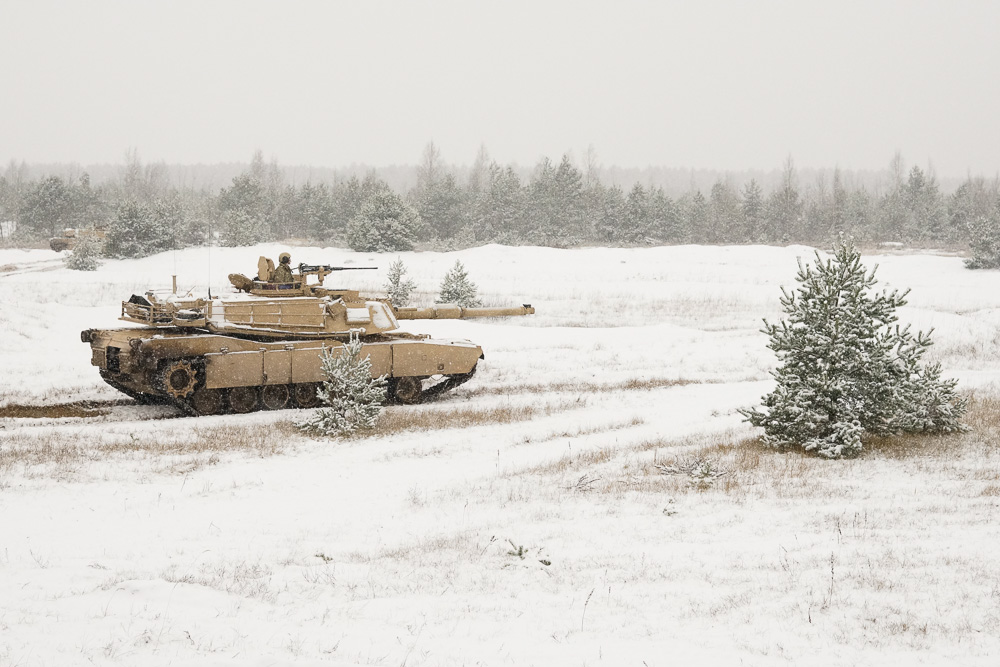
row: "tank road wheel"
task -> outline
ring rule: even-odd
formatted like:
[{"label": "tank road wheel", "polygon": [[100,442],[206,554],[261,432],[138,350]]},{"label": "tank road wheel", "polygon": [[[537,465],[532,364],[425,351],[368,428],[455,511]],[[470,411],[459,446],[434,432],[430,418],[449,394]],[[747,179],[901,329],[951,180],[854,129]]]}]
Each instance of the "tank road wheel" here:
[{"label": "tank road wheel", "polygon": [[293,385],[293,396],[296,405],[301,408],[312,408],[320,405],[320,399],[317,393],[319,385],[315,383],[306,383]]},{"label": "tank road wheel", "polygon": [[161,378],[164,390],[172,397],[180,399],[186,398],[194,392],[198,382],[198,374],[196,369],[189,360],[176,360],[166,364],[161,373]]},{"label": "tank road wheel", "polygon": [[285,408],[289,399],[289,390],[287,385],[268,385],[263,388],[261,394],[261,402],[265,410],[277,410]]},{"label": "tank road wheel", "polygon": [[401,403],[406,404],[415,404],[420,402],[422,397],[422,383],[420,378],[416,377],[401,377],[395,379],[391,387],[391,393],[394,398]]},{"label": "tank road wheel", "polygon": [[244,386],[230,388],[228,392],[229,405],[233,413],[248,413],[257,410],[260,404],[260,395],[257,387]]},{"label": "tank road wheel", "polygon": [[189,402],[191,406],[198,415],[212,415],[222,413],[224,405],[224,397],[222,391],[215,389],[208,389],[202,388],[195,391],[192,395]]}]

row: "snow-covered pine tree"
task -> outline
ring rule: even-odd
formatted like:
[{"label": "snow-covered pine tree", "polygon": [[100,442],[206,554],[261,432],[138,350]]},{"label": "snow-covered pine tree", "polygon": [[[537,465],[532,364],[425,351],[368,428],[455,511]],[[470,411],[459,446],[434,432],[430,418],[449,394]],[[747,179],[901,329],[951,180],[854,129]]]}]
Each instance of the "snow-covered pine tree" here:
[{"label": "snow-covered pine tree", "polygon": [[453,304],[463,307],[478,307],[482,305],[477,296],[478,287],[469,280],[467,272],[461,262],[457,260],[455,264],[446,275],[442,283],[439,295],[435,302]]},{"label": "snow-covered pine tree", "polygon": [[356,338],[340,348],[326,348],[321,358],[322,369],[325,379],[317,393],[324,406],[299,423],[299,428],[330,437],[350,434],[358,430],[373,429],[377,423],[386,395],[386,382],[384,377],[375,378],[371,377],[371,361],[369,355],[361,359],[362,343]]},{"label": "snow-covered pine tree", "polygon": [[974,269],[993,269],[1000,268],[1000,199],[993,210],[987,215],[977,215],[967,222],[970,249],[973,256],[965,261],[967,268]]},{"label": "snow-covered pine tree", "polygon": [[64,262],[67,268],[72,270],[87,271],[95,271],[100,265],[99,259],[103,250],[103,240],[90,233],[85,233],[81,234],[70,255],[65,258]]},{"label": "snow-covered pine tree", "polygon": [[387,296],[395,307],[402,307],[408,305],[411,291],[416,288],[416,283],[406,278],[406,269],[401,259],[397,258],[397,260],[390,264],[387,279],[385,286]]},{"label": "snow-covered pine tree", "polygon": [[266,224],[263,219],[257,217],[250,211],[243,209],[226,210],[222,216],[223,227],[222,232],[222,243],[227,246],[247,246],[262,242],[266,239]]},{"label": "snow-covered pine tree", "polygon": [[133,258],[144,257],[171,248],[173,244],[173,229],[164,217],[166,209],[159,200],[150,205],[133,200],[127,200],[119,206],[115,216],[109,223],[104,249],[105,254],[110,257],[125,258]]},{"label": "snow-covered pine tree", "polygon": [[357,216],[348,223],[347,230],[348,243],[353,250],[365,252],[379,252],[409,250],[413,248],[413,243],[422,228],[423,224],[417,212],[403,201],[399,195],[386,189],[375,192],[365,199]]},{"label": "snow-covered pine tree", "polygon": [[783,290],[782,304],[788,318],[775,325],[765,322],[764,332],[771,338],[768,347],[776,353],[780,365],[773,373],[778,386],[762,399],[766,412],[755,408],[741,412],[750,423],[765,428],[764,443],[778,448],[801,447],[829,458],[855,455],[862,450],[862,435],[887,435],[902,432],[948,432],[963,429],[959,421],[966,409],[966,401],[954,392],[956,380],[941,380],[939,365],[921,366],[922,357],[932,343],[928,333],[911,334],[908,327],[899,327],[894,310],[905,304],[905,293],[883,291],[879,294],[868,294],[877,282],[874,269],[867,273],[855,248],[841,244],[831,260],[822,261],[817,253],[815,266],[799,264],[797,291]]}]

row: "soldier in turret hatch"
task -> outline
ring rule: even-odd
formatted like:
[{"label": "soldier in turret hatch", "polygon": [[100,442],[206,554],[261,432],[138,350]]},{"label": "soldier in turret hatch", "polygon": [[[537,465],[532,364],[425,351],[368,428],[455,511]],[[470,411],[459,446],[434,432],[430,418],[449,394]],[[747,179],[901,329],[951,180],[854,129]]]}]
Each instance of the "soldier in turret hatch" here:
[{"label": "soldier in turret hatch", "polygon": [[293,278],[290,263],[290,254],[286,252],[279,255],[279,264],[275,269],[271,277],[271,282],[284,283],[289,283],[293,282]]}]

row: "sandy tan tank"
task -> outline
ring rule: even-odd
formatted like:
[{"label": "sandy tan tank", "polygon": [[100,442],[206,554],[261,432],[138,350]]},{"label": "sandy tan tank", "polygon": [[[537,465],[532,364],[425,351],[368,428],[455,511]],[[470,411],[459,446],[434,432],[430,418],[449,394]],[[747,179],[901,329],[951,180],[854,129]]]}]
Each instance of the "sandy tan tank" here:
[{"label": "sandy tan tank", "polygon": [[[319,358],[325,349],[339,350],[353,337],[359,338],[372,362],[372,377],[384,376],[388,379],[390,400],[412,404],[458,386],[472,377],[484,351],[468,340],[443,340],[399,331],[399,319],[453,319],[518,316],[535,313],[530,304],[512,308],[464,308],[445,304],[430,308],[394,308],[388,300],[364,298],[355,290],[324,288],[324,278],[335,271],[370,267],[341,267],[300,265],[291,283],[272,283],[273,261],[262,257],[255,280],[238,273],[229,275],[236,292],[219,297],[199,298],[150,291],[122,303],[121,319],[144,326],[81,332],[82,341],[91,345],[92,361],[108,384],[141,402],[169,402],[193,414],[239,413],[289,407],[313,407],[318,404],[316,390],[323,379]],[[316,276],[317,282],[310,284],[307,277]]]},{"label": "sandy tan tank", "polygon": [[68,249],[72,250],[81,239],[91,237],[103,241],[107,235],[107,230],[101,227],[76,230],[78,229],[68,228],[64,230],[62,236],[50,238],[49,243],[50,247],[53,251],[60,252]]}]

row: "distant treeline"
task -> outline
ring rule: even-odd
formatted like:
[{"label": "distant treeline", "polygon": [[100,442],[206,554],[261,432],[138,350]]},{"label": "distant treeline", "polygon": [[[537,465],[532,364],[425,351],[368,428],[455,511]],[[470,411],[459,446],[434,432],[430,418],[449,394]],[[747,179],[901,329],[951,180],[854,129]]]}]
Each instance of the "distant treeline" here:
[{"label": "distant treeline", "polygon": [[633,246],[684,243],[801,243],[821,246],[844,236],[861,243],[893,241],[915,244],[973,244],[1000,235],[1000,183],[971,176],[946,193],[932,174],[917,166],[906,167],[898,154],[878,180],[834,170],[815,172],[804,186],[790,158],[777,176],[762,183],[754,177],[739,182],[733,175],[717,174],[712,184],[671,190],[649,178],[624,186],[617,182],[625,172],[598,168],[590,155],[581,167],[565,155],[557,163],[544,158],[529,172],[492,161],[483,149],[472,166],[454,167],[444,162],[432,143],[409,179],[399,167],[388,169],[395,186],[378,170],[294,182],[276,162],[266,163],[260,153],[221,188],[195,187],[193,176],[178,183],[165,164],[144,165],[132,151],[115,176],[92,184],[89,173],[37,174],[24,164],[11,164],[0,178],[0,220],[17,222],[10,242],[30,243],[60,235],[64,228],[104,227],[109,231],[104,252],[110,256],[139,256],[166,249],[215,242],[237,246],[296,237],[324,245],[347,244],[358,249],[388,250],[421,247],[457,248],[492,242],[554,246],[611,245]]}]

